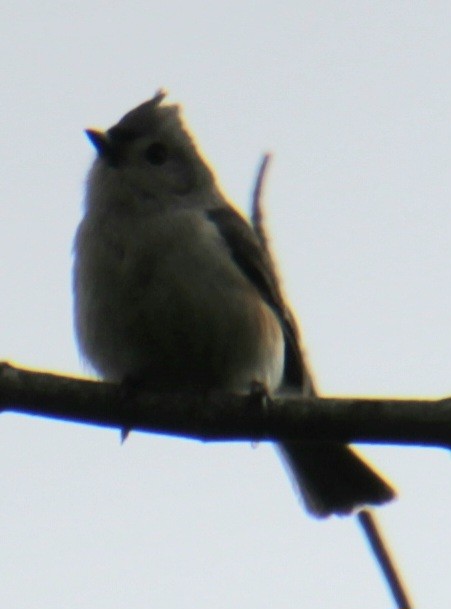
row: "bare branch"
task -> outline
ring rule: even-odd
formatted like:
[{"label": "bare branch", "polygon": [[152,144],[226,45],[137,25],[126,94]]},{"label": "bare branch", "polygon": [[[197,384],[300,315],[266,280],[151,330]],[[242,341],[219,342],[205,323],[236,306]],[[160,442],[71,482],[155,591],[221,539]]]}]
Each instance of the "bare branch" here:
[{"label": "bare branch", "polygon": [[413,605],[407,594],[405,586],[397,570],[390,552],[387,547],[386,543],[382,538],[378,525],[372,512],[367,510],[363,510],[357,513],[357,519],[363,530],[377,561],[381,567],[385,578],[389,586],[397,607],[401,609],[413,609]]},{"label": "bare branch", "polygon": [[268,167],[272,157],[269,153],[263,155],[258,171],[253,193],[251,213],[251,223],[259,239],[261,245],[265,251],[269,251],[267,234],[265,228],[262,198],[263,194],[263,187]]},{"label": "bare branch", "polygon": [[[370,422],[365,417],[368,412],[371,418],[371,424],[376,423],[378,432],[382,431],[384,438],[365,438],[366,441],[380,442],[385,441],[395,441],[406,443],[406,438],[399,436],[400,425],[398,405],[404,408],[409,402],[392,402],[392,406],[388,406],[388,402],[372,401],[359,402],[355,400],[323,400],[319,401],[312,398],[316,392],[312,391],[308,403],[304,399],[299,406],[293,405],[296,410],[293,414],[300,415],[300,406],[314,410],[302,414],[308,416],[298,434],[313,431],[314,435],[319,431],[327,433],[340,431],[345,433],[360,434],[364,423]],[[366,510],[358,512],[357,518],[380,566],[398,608],[407,609],[412,608],[407,592],[385,543],[381,536],[373,514]],[[276,277],[277,273],[276,265],[269,245],[269,241],[265,228],[265,221],[262,202],[264,181],[271,156],[266,153],[261,161],[253,194],[251,220],[254,230],[267,257],[267,261]],[[385,407],[385,413],[390,419],[381,418],[377,410]],[[359,434],[342,438],[348,441],[361,439]],[[391,440],[387,437],[388,426],[395,434],[395,438]],[[432,402],[426,402],[427,409],[436,408]],[[402,414],[408,414],[410,424],[412,423],[410,411]],[[370,434],[374,431],[372,426],[367,430]],[[292,316],[286,304],[287,315]],[[355,406],[359,406],[359,412],[355,413]],[[303,440],[314,439],[310,437],[302,437]],[[364,406],[366,410],[360,410],[360,405]],[[352,420],[357,413],[359,418]],[[332,440],[340,439],[333,435]],[[449,438],[444,443],[449,445]],[[415,431],[424,431],[421,424],[421,429]],[[284,401],[281,407],[286,407]],[[322,434],[320,439],[326,439]],[[337,426],[336,415],[339,419]],[[275,405],[279,406],[277,399]]]},{"label": "bare branch", "polygon": [[272,398],[257,393],[245,396],[214,392],[206,394],[183,393],[157,394],[136,389],[132,391],[115,384],[92,381],[21,369],[5,364],[0,364],[0,410],[21,413],[119,429],[123,428],[190,438],[205,441],[276,441],[292,439],[307,441],[332,441],[365,443],[404,444],[443,447],[451,447],[451,398],[439,400],[360,399],[354,398],[302,398],[298,395],[282,395]]}]

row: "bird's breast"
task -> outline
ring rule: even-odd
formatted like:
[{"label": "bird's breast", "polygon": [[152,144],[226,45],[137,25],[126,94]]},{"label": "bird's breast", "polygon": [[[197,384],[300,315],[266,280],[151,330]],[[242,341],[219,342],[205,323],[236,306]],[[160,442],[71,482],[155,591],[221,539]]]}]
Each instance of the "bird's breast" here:
[{"label": "bird's breast", "polygon": [[275,389],[280,383],[283,367],[284,340],[277,316],[231,257],[215,226],[200,215],[191,213],[173,214],[141,222],[125,231],[99,224],[96,236],[84,234],[83,223],[77,237],[74,277],[77,334],[83,352],[88,360],[105,378],[118,381],[128,376],[144,376],[156,389],[214,388],[245,392],[253,381],[263,382],[269,389]]}]

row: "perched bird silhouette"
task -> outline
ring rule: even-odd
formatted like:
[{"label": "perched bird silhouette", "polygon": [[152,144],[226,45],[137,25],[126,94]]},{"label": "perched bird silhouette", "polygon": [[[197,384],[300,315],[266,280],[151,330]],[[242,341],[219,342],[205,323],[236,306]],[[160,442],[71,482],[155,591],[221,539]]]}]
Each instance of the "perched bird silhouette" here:
[{"label": "perched bird silhouette", "polygon": [[[247,392],[258,382],[270,393],[294,389],[306,397],[317,394],[300,346],[299,331],[281,289],[270,253],[260,235],[223,195],[211,170],[182,121],[180,107],[165,103],[163,91],[154,97],[126,114],[117,124],[106,131],[86,130],[98,153],[88,176],[84,215],[76,235],[74,272],[75,324],[80,349],[84,357],[104,379],[121,382],[131,379],[144,379],[154,390],[178,390]],[[392,487],[349,446],[333,442],[310,443],[291,441],[277,445],[309,513],[319,517],[350,514],[366,506],[381,505],[395,497]]]}]

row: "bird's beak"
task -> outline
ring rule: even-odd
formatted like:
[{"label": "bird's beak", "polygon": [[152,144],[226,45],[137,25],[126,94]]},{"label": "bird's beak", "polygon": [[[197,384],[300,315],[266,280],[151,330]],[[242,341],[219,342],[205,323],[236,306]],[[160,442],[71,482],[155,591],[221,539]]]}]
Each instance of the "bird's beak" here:
[{"label": "bird's beak", "polygon": [[112,143],[109,138],[107,132],[102,131],[93,129],[86,129],[85,132],[89,139],[96,149],[99,156],[104,157],[108,159],[113,157],[113,147]]}]

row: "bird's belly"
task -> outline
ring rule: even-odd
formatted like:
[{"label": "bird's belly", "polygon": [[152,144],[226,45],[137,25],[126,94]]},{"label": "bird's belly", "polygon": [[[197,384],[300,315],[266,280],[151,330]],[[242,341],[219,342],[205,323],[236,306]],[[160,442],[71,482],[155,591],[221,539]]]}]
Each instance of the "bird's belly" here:
[{"label": "bird's belly", "polygon": [[112,278],[101,272],[90,288],[90,296],[81,315],[83,322],[82,338],[83,350],[94,367],[107,379],[119,381],[127,377],[138,377],[148,380],[150,385],[158,389],[205,389],[214,388],[235,391],[247,391],[253,381],[261,382],[269,389],[277,389],[282,377],[284,354],[284,341],[279,322],[270,307],[266,305],[252,286],[233,280],[218,269],[212,273],[181,273],[176,279],[163,269],[148,274],[140,284]]}]

